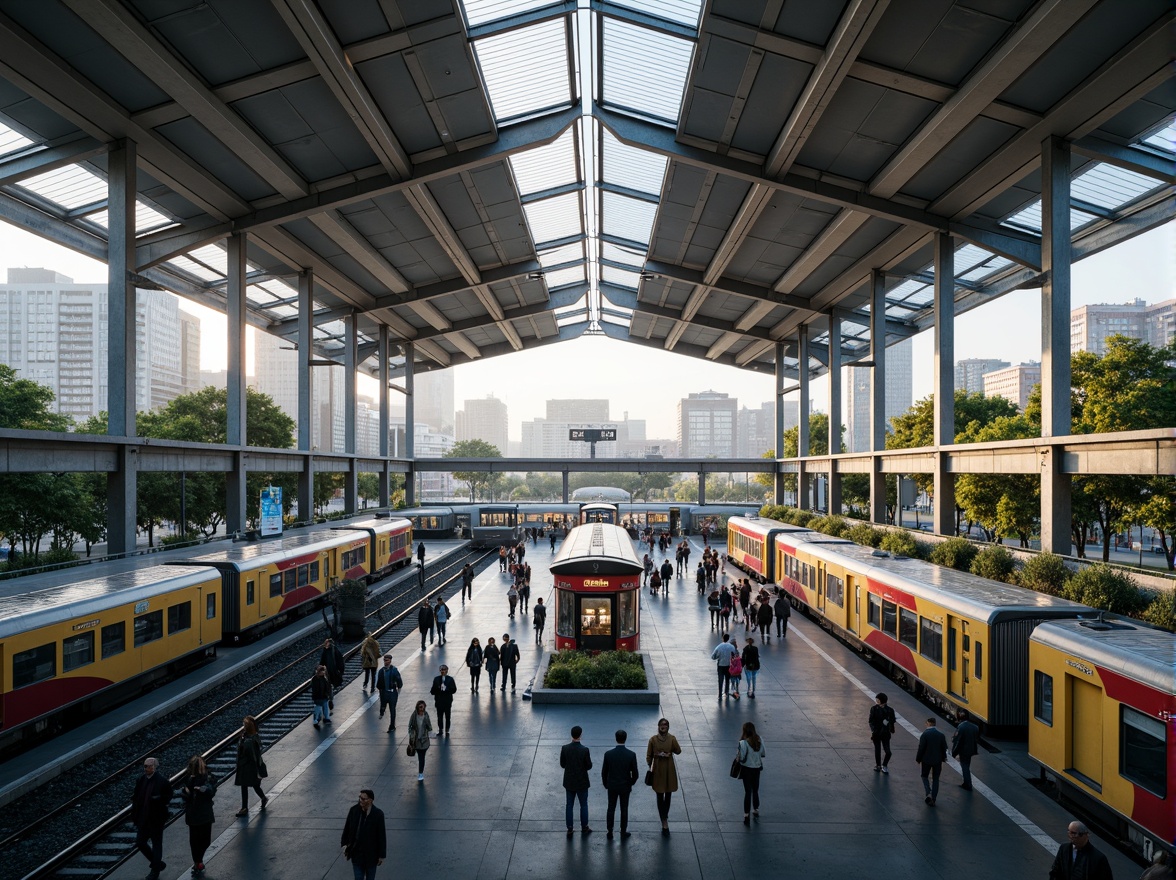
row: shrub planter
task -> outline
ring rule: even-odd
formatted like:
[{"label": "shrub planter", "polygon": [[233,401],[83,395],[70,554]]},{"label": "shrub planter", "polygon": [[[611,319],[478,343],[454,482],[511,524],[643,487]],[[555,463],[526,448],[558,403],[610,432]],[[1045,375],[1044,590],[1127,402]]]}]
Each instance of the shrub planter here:
[{"label": "shrub planter", "polygon": [[543,687],[553,654],[548,653],[543,656],[531,692],[531,698],[533,703],[589,705],[593,704],[648,705],[660,705],[660,693],[650,656],[641,653],[647,684],[645,690],[547,688]]}]

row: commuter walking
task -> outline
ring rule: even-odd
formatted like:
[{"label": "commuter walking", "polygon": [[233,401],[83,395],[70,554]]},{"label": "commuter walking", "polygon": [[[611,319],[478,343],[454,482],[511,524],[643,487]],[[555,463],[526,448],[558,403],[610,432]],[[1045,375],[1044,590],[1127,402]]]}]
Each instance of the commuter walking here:
[{"label": "commuter walking", "polygon": [[426,549],[424,543],[420,542],[417,548],[416,554],[419,565],[423,568],[426,553]]},{"label": "commuter walking", "polygon": [[556,533],[554,527],[550,531],[549,537],[550,549],[553,554],[555,550],[556,540]]},{"label": "commuter walking", "polygon": [[465,662],[470,673],[471,679],[471,693],[477,694],[479,690],[480,677],[483,661],[483,651],[477,638],[473,638],[466,654]]},{"label": "commuter walking", "polygon": [[717,661],[718,689],[718,695],[721,700],[725,696],[730,696],[731,682],[730,666],[733,659],[738,655],[738,651],[730,642],[730,635],[724,631],[721,641],[712,652],[711,659]]},{"label": "commuter walking", "polygon": [[350,861],[354,872],[354,880],[375,880],[376,870],[387,858],[387,839],[384,813],[374,806],[374,792],[370,788],[359,791],[358,803],[349,810],[340,842],[345,860]]},{"label": "commuter walking", "polygon": [[261,799],[261,808],[264,812],[269,798],[263,793],[260,783],[268,774],[262,755],[261,742],[256,719],[252,716],[244,716],[242,724],[243,731],[238,744],[236,763],[235,783],[241,790],[241,809],[236,813],[237,817],[248,816],[248,803],[249,789],[252,788]]},{"label": "commuter walking", "polygon": [[507,570],[508,559],[506,545],[501,545],[499,551],[499,556],[500,572],[504,574]]},{"label": "commuter walking", "polygon": [[518,602],[519,596],[516,582],[512,582],[507,592],[507,596],[509,605],[509,618],[514,619]]},{"label": "commuter walking", "polygon": [[1155,850],[1151,860],[1151,864],[1140,876],[1139,880],[1173,880],[1174,876],[1172,860],[1172,854],[1162,847]]},{"label": "commuter walking", "polygon": [[573,835],[573,806],[575,801],[579,799],[579,806],[581,833],[586,835],[591,833],[588,815],[588,793],[590,786],[589,770],[593,767],[589,749],[581,744],[582,728],[578,725],[571,728],[571,741],[561,748],[560,765],[563,770],[563,785],[566,795],[565,818],[568,838]]},{"label": "commuter walking", "polygon": [[745,826],[750,825],[750,815],[759,816],[759,784],[763,766],[763,759],[766,755],[766,750],[752,722],[745,722],[742,727],[741,737],[737,746],[737,756],[740,768],[740,776],[744,789],[744,815],[743,822]]},{"label": "commuter walking", "polygon": [[192,858],[191,876],[198,879],[204,875],[205,869],[203,858],[211,843],[212,828],[215,821],[213,804],[216,788],[202,756],[196,755],[189,760],[187,778],[181,790],[181,797],[185,804],[185,822],[189,831],[189,841]]},{"label": "commuter walking", "polygon": [[522,614],[528,613],[529,608],[530,590],[531,568],[530,564],[526,564],[521,567],[521,575],[519,588],[518,590]]},{"label": "commuter walking", "polygon": [[172,798],[173,790],[170,782],[159,770],[159,761],[154,757],[147,757],[144,761],[144,771],[137,781],[132,798],[131,817],[136,830],[136,848],[149,860],[150,866],[149,880],[158,880],[161,871],[166,868],[166,863],[162,861],[163,835],[168,816],[168,806]]},{"label": "commuter walking", "polygon": [[647,742],[646,761],[650,774],[650,784],[655,794],[658,812],[661,823],[663,836],[669,837],[668,817],[673,792],[677,791],[679,786],[676,770],[675,755],[681,754],[681,748],[675,736],[669,733],[669,721],[662,717],[658,722],[658,732]]},{"label": "commuter walking", "polygon": [[392,656],[390,653],[383,656],[383,666],[379,671],[377,677],[377,686],[380,696],[380,711],[379,718],[383,718],[387,709],[390,716],[388,732],[393,732],[395,728],[395,718],[399,692],[403,687],[403,680],[399,670],[392,664]]},{"label": "commuter walking", "polygon": [[668,594],[668,586],[670,581],[674,578],[675,574],[674,565],[669,561],[667,556],[663,561],[660,572],[663,588]]},{"label": "commuter walking", "polygon": [[446,631],[449,614],[449,610],[442,597],[438,596],[434,613],[434,618],[437,631],[438,642],[439,646],[446,644]]},{"label": "commuter walking", "polygon": [[732,694],[736,700],[740,700],[740,684],[742,677],[743,667],[741,654],[736,646],[732,645],[735,650],[735,654],[731,657],[728,669],[728,674],[731,685]]},{"label": "commuter walking", "polygon": [[959,759],[963,780],[960,787],[967,791],[971,791],[973,787],[970,766],[971,758],[978,753],[979,733],[979,728],[970,718],[966,710],[960,710],[958,714],[958,721],[957,730],[952,740],[951,747],[951,756]]},{"label": "commuter walking", "polygon": [[543,635],[547,612],[547,608],[544,604],[543,597],[538,597],[536,603],[532,610],[533,616],[533,626],[535,630],[536,644],[541,645],[543,641]]},{"label": "commuter walking", "polygon": [[370,633],[366,633],[361,648],[361,659],[364,676],[363,689],[375,691],[376,686],[376,678],[380,660],[381,652],[379,643]]},{"label": "commuter walking", "polygon": [[1112,873],[1107,857],[1089,842],[1089,831],[1086,825],[1078,820],[1068,825],[1068,842],[1061,844],[1049,872],[1049,880],[1113,880]]},{"label": "commuter walking", "polygon": [[629,801],[632,789],[639,777],[637,761],[635,753],[626,748],[627,732],[622,729],[616,731],[615,738],[617,745],[614,749],[605,752],[602,767],[602,783],[607,790],[608,800],[606,819],[607,839],[613,839],[615,813],[619,801],[620,808],[620,832],[622,839],[628,838]]},{"label": "commuter walking", "polygon": [[[703,563],[699,562],[695,574],[696,587],[699,595],[704,595],[706,584],[706,574],[703,567]],[[712,629],[714,620],[712,616]],[[713,612],[717,612],[717,607]]]},{"label": "commuter walking", "polygon": [[421,605],[418,610],[418,626],[421,636],[421,652],[423,653],[426,647],[425,642],[426,634],[428,637],[430,645],[434,639],[435,614],[427,599],[423,599]]},{"label": "commuter walking", "polygon": [[499,672],[501,659],[500,654],[500,650],[496,644],[493,636],[487,639],[487,644],[483,652],[483,657],[485,668],[489,678],[489,684],[491,693],[495,686],[496,678]]},{"label": "commuter walking", "polygon": [[657,595],[662,587],[662,579],[659,570],[654,569],[650,575],[649,580],[649,587],[652,595]]},{"label": "commuter walking", "polygon": [[761,640],[766,644],[770,643],[771,635],[771,626],[773,618],[773,610],[770,603],[767,598],[763,598],[758,604],[756,612],[756,622]]},{"label": "commuter walking", "polygon": [[442,664],[439,669],[439,675],[434,677],[430,693],[434,696],[436,712],[438,716],[437,727],[437,736],[448,735],[451,724],[451,712],[454,695],[456,691],[456,682],[449,674],[448,665]]},{"label": "commuter walking", "polygon": [[745,646],[741,653],[741,658],[743,670],[747,678],[747,695],[749,699],[755,699],[756,695],[755,691],[757,678],[760,667],[760,654],[753,637],[747,637]]},{"label": "commuter walking", "polygon": [[939,779],[943,763],[947,758],[947,742],[943,733],[937,729],[934,716],[926,719],[926,727],[919,739],[915,761],[921,765],[921,776],[926,795],[925,802],[930,806],[935,806],[939,784]]},{"label": "commuter walking", "polygon": [[721,612],[720,595],[718,590],[713,590],[707,598],[711,621],[711,631],[715,630],[719,626]]},{"label": "commuter walking", "polygon": [[782,588],[777,588],[777,598],[774,607],[774,614],[776,625],[776,636],[782,640],[786,637],[789,618],[791,614],[791,604],[787,594]]},{"label": "commuter walking", "polygon": [[418,761],[418,781],[424,781],[424,773],[426,753],[430,746],[430,735],[433,729],[431,720],[427,712],[426,703],[420,699],[416,704],[414,712],[410,718],[409,727],[408,752],[410,756],[415,755]]},{"label": "commuter walking", "polygon": [[[340,648],[329,638],[324,641],[324,646],[320,656],[319,663],[327,669],[327,676],[332,688],[332,693],[343,685],[345,666],[345,658]],[[329,707],[333,708],[333,698]]]},{"label": "commuter walking", "polygon": [[331,686],[327,676],[327,668],[321,664],[316,667],[314,676],[311,681],[311,693],[313,708],[313,725],[316,729],[320,728],[320,723],[331,723],[330,713],[331,693]]},{"label": "commuter walking", "polygon": [[875,760],[874,771],[888,774],[888,764],[892,756],[890,745],[891,738],[895,731],[896,717],[893,709],[888,706],[888,696],[884,693],[877,693],[875,705],[870,708],[868,723],[874,748]]},{"label": "commuter walking", "polygon": [[509,634],[504,633],[500,650],[500,656],[503,678],[501,689],[505,692],[507,679],[509,674],[512,693],[516,688],[516,669],[521,656],[517,643],[511,640]]},{"label": "commuter walking", "polygon": [[475,577],[474,569],[469,562],[463,567],[462,574],[462,590],[461,597],[464,606],[467,596],[472,600],[472,587]]}]

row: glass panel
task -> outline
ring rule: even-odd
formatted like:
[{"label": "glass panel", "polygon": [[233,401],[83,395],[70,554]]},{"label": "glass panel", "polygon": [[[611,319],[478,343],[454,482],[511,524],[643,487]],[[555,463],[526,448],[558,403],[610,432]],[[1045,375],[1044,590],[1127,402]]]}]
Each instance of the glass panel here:
[{"label": "glass panel", "polygon": [[920,617],[921,641],[920,651],[921,655],[942,666],[943,636],[943,629],[942,624]]},{"label": "glass panel", "polygon": [[68,672],[74,669],[93,663],[95,658],[94,632],[87,632],[63,640],[63,671]]},{"label": "glass panel", "polygon": [[106,201],[107,195],[107,184],[105,180],[77,165],[70,165],[20,180],[19,186],[57,205],[70,210]]},{"label": "glass panel", "polygon": [[187,630],[191,628],[191,602],[185,602],[168,608],[168,635]]},{"label": "glass panel", "polygon": [[511,16],[542,8],[551,4],[552,0],[463,0],[462,4],[468,25],[471,28]]},{"label": "glass panel", "polygon": [[475,40],[473,46],[480,65],[496,120],[501,121],[572,103],[573,98],[570,84],[566,20],[561,18]]},{"label": "glass panel", "polygon": [[883,600],[882,605],[882,630],[893,638],[897,638],[897,607],[895,603]]},{"label": "glass panel", "polygon": [[1163,182],[1131,171],[1106,164],[1098,164],[1073,180],[1071,184],[1072,198],[1113,210],[1117,209],[1151,190],[1164,186]]},{"label": "glass panel", "polygon": [[919,623],[917,614],[905,608],[900,610],[899,619],[899,641],[913,650],[917,650]]},{"label": "glass panel", "polygon": [[1053,681],[1052,677],[1038,670],[1034,670],[1034,717],[1052,727],[1053,705]]},{"label": "glass panel", "polygon": [[605,597],[580,597],[580,635],[585,636],[607,636],[612,635],[613,630],[611,606],[612,602],[611,598]]},{"label": "glass panel", "polygon": [[626,591],[618,594],[618,637],[624,638],[634,636],[637,631],[637,619],[638,591]]},{"label": "glass panel", "polygon": [[666,20],[696,28],[698,23],[701,7],[701,0],[609,0],[613,5],[628,8]]},{"label": "glass panel", "polygon": [[19,688],[52,678],[56,675],[56,643],[51,643],[42,646],[14,654],[13,659],[13,688]]},{"label": "glass panel", "polygon": [[578,192],[563,195],[524,204],[524,210],[534,241],[540,243],[582,234],[582,210]]},{"label": "glass panel", "polygon": [[134,621],[134,646],[138,647],[163,637],[163,611],[160,610],[136,617]]},{"label": "glass panel", "polygon": [[1166,732],[1164,723],[1127,706],[1121,706],[1121,738],[1120,775],[1146,789],[1161,798],[1166,797],[1167,776],[1165,771],[1166,745]]},{"label": "glass panel", "polygon": [[216,593],[211,593],[206,596],[206,619],[211,620],[216,618]]},{"label": "glass panel", "polygon": [[868,599],[868,609],[867,620],[869,625],[875,628],[879,628],[881,624],[881,599],[873,594],[869,594]]},{"label": "glass panel", "polygon": [[684,87],[694,46],[692,42],[605,16],[603,24],[603,103],[676,124],[681,106]]},{"label": "glass panel", "polygon": [[102,655],[103,659],[122,653],[125,649],[125,622],[119,622],[102,627]]},{"label": "glass panel", "polygon": [[34,142],[1,123],[0,124],[0,156],[21,150],[33,145]]},{"label": "glass panel", "polygon": [[575,607],[576,595],[568,590],[556,590],[557,614],[557,625],[556,629],[557,635],[569,638],[574,638],[576,634],[575,629],[576,612]]},{"label": "glass panel", "polygon": [[514,155],[509,160],[520,195],[527,195],[579,182],[580,178],[575,149],[574,126],[552,143]]},{"label": "glass panel", "polygon": [[271,598],[278,597],[283,594],[283,573],[276,573],[270,576],[270,589],[269,594]]},{"label": "glass panel", "polygon": [[668,160],[662,156],[620,143],[607,129],[602,129],[603,153],[603,180],[654,195],[660,194]]}]

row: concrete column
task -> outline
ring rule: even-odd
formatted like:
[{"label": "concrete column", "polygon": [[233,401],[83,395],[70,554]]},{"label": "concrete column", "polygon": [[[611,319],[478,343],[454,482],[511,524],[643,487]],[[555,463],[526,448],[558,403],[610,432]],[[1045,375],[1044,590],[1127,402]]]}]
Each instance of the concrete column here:
[{"label": "concrete column", "polygon": [[569,503],[569,471],[565,468],[562,473],[562,503],[566,504]]},{"label": "concrete column", "polygon": [[797,504],[799,509],[808,510],[812,507],[809,491],[807,463],[803,459],[809,455],[809,423],[810,411],[809,368],[809,332],[807,324],[802,324],[798,329],[798,368],[799,390],[798,425],[798,455],[801,459],[797,475]]},{"label": "concrete column", "polygon": [[247,443],[246,350],[246,235],[238,232],[227,239],[227,288],[226,292],[227,376],[226,441],[228,445],[241,447],[234,456],[234,467],[226,476],[226,529],[229,533],[242,532],[246,529],[246,453],[244,449]]},{"label": "concrete column", "polygon": [[[871,359],[874,363],[871,376],[870,421],[870,451],[877,453],[885,448],[886,424],[885,406],[886,372],[886,332],[885,275],[879,270],[874,270],[871,275],[870,337],[871,341]],[[870,520],[875,523],[886,523],[886,482],[881,457],[875,454],[871,462],[870,485]]]},{"label": "concrete column", "polygon": [[357,375],[358,367],[357,316],[353,314],[344,317],[345,337],[344,346],[345,448],[345,452],[351,456],[344,486],[344,508],[346,513],[354,513],[358,508],[358,470],[357,449]]},{"label": "concrete column", "polygon": [[389,386],[390,379],[389,358],[390,351],[389,330],[388,325],[379,325],[377,344],[379,363],[378,371],[379,391],[379,452],[382,462],[379,484],[379,506],[387,509],[391,505],[389,451],[389,433],[390,411]]},{"label": "concrete column", "polygon": [[[116,437],[135,437],[136,431],[136,292],[130,276],[135,270],[135,213],[137,170],[137,147],[133,141],[123,140],[109,153],[108,170],[108,421],[107,434]],[[135,550],[137,526],[137,482],[135,450],[121,446],[118,456],[118,469],[108,474],[107,495],[107,538],[109,553],[116,554]]]},{"label": "concrete column", "polygon": [[304,467],[299,475],[297,516],[298,522],[309,523],[314,519],[314,462],[312,453],[314,445],[311,362],[313,358],[313,298],[314,274],[312,269],[305,269],[299,274],[298,287],[297,344],[298,352],[297,366],[298,380],[298,448],[304,455]]},{"label": "concrete column", "polygon": [[[775,348],[775,421],[773,445],[776,460],[784,458],[784,412],[785,382],[784,361],[786,354],[786,347],[781,343],[776,343]],[[784,504],[784,474],[777,468],[774,474],[773,499],[776,504]]]},{"label": "concrete column", "polygon": [[405,456],[408,460],[405,489],[406,505],[411,507],[416,505],[415,468],[414,384],[415,384],[414,366],[415,346],[410,342],[406,342],[403,346],[405,361]]},{"label": "concrete column", "polygon": [[842,398],[841,335],[842,322],[840,318],[832,314],[829,319],[828,346],[829,409],[828,432],[828,450],[830,458],[828,477],[828,488],[827,509],[830,514],[841,515],[841,478],[836,468],[836,462],[832,457],[840,453]]},{"label": "concrete column", "polygon": [[939,450],[941,446],[954,444],[954,259],[953,240],[949,234],[936,233],[934,243],[934,363],[933,367],[935,468],[934,475],[934,525],[936,534],[950,536],[955,534],[954,474],[948,471],[946,454]]},{"label": "concrete column", "polygon": [[[1042,316],[1042,412],[1041,433],[1043,438],[1069,435],[1071,431],[1071,396],[1070,332],[1072,250],[1069,219],[1070,201],[1070,144],[1061,138],[1051,137],[1042,142],[1042,266],[1045,279],[1041,294]],[[1061,459],[1052,448],[1043,446],[1041,461],[1041,546],[1043,550],[1068,556],[1073,548],[1070,530],[1072,499],[1072,477],[1061,471]]]},{"label": "concrete column", "polygon": [[698,503],[701,505],[706,505],[705,472],[700,468],[698,475]]}]

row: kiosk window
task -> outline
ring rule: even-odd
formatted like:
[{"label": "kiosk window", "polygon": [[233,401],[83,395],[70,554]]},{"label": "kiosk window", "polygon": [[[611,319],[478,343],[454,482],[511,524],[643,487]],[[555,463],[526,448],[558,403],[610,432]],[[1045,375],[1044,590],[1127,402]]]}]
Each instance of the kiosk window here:
[{"label": "kiosk window", "polygon": [[1034,674],[1034,715],[1036,719],[1052,727],[1053,707],[1053,677],[1035,669]]},{"label": "kiosk window", "polygon": [[566,590],[556,590],[557,612],[557,625],[556,629],[557,635],[569,638],[575,638],[576,633],[575,626],[576,621],[575,600],[575,594]]},{"label": "kiosk window", "polygon": [[580,607],[581,626],[580,631],[581,636],[608,636],[613,634],[613,625],[610,598],[582,597]]},{"label": "kiosk window", "polygon": [[638,590],[620,592],[618,596],[618,628],[617,635],[622,638],[635,636],[637,629],[637,618]]},{"label": "kiosk window", "polygon": [[86,632],[63,640],[63,671],[67,672],[94,662],[95,656],[95,641],[93,632]]},{"label": "kiosk window", "polygon": [[1161,798],[1166,798],[1166,786],[1165,757],[1167,752],[1165,726],[1163,722],[1124,705],[1121,708],[1121,728],[1120,775]]},{"label": "kiosk window", "polygon": [[56,642],[14,654],[13,659],[13,688],[19,688],[52,678],[56,675]]},{"label": "kiosk window", "polygon": [[120,621],[103,627],[101,632],[102,644],[102,655],[103,659],[115,656],[125,651],[125,622]]}]

